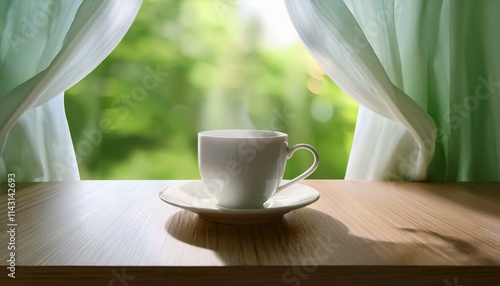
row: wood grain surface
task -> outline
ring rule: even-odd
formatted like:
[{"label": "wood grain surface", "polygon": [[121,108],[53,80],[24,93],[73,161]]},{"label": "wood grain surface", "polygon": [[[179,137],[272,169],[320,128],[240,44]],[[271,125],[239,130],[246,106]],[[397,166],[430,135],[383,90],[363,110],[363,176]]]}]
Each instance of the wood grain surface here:
[{"label": "wood grain surface", "polygon": [[[6,242],[0,246],[2,285],[67,285],[69,279],[76,278],[84,285],[166,285],[166,281],[189,285],[198,279],[208,285],[265,284],[315,285],[320,284],[358,285],[368,282],[372,285],[500,285],[500,183],[424,183],[310,180],[302,182],[317,189],[322,197],[311,206],[287,213],[281,221],[263,225],[245,226],[224,225],[206,221],[194,214],[162,202],[157,195],[163,188],[181,181],[86,181],[18,184],[16,196],[16,279],[7,278],[6,261],[9,254]],[[8,240],[6,216],[7,210],[7,186],[1,187],[0,205],[3,210],[1,229],[2,243]]]}]

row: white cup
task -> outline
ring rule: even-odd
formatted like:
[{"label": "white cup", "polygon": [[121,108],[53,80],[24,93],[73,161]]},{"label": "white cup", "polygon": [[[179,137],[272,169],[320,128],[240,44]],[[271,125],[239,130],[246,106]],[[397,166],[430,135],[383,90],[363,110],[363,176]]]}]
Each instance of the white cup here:
[{"label": "white cup", "polygon": [[[198,156],[199,168],[204,186],[204,190],[217,197],[218,205],[222,207],[236,209],[248,209],[261,208],[266,201],[277,192],[305,178],[315,171],[318,165],[319,158],[317,152],[312,146],[305,144],[298,144],[289,149],[288,144],[288,135],[282,132],[261,130],[214,130],[198,132]],[[281,184],[287,159],[291,158],[294,152],[299,149],[306,149],[313,153],[314,159],[312,166],[303,173],[285,184]]]}]

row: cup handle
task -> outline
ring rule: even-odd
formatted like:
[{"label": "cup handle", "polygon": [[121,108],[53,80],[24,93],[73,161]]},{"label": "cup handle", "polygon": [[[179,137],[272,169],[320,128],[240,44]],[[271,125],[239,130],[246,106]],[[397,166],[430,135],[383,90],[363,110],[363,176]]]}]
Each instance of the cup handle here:
[{"label": "cup handle", "polygon": [[319,156],[316,150],[311,146],[307,144],[298,144],[287,150],[287,160],[291,158],[295,152],[296,151],[300,149],[306,149],[312,153],[314,158],[314,161],[312,165],[304,172],[290,181],[278,187],[277,191],[280,191],[301,180],[307,177],[317,169],[319,162]]}]

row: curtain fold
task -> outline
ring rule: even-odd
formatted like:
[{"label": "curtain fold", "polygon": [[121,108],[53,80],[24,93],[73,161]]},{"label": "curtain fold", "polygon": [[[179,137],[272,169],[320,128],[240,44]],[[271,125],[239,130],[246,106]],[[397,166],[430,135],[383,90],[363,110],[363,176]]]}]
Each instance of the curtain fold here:
[{"label": "curtain fold", "polygon": [[[481,1],[419,0],[412,1],[378,0],[365,1],[353,0],[285,0],[289,15],[303,41],[313,56],[329,76],[349,95],[361,104],[346,175],[346,179],[460,181],[482,180],[500,181],[500,133],[498,117],[500,106],[500,90],[496,85],[500,79],[499,43],[498,36],[500,1],[490,0]],[[476,89],[482,89],[484,101],[477,95]]]},{"label": "curtain fold", "polygon": [[1,5],[2,20],[0,28],[2,43],[0,47],[1,60],[0,65],[0,162],[1,180],[5,182],[6,172],[15,172],[18,181],[37,181],[79,179],[78,169],[64,110],[64,92],[92,71],[117,45],[131,25],[140,7],[141,0],[79,1],[48,0],[43,1],[3,1]]}]

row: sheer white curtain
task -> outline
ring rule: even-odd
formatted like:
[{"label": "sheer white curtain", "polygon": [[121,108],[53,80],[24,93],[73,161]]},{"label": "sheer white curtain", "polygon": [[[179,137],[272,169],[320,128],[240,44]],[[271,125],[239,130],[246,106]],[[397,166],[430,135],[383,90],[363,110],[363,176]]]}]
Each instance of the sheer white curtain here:
[{"label": "sheer white curtain", "polygon": [[345,92],[361,104],[353,144],[345,179],[402,180],[500,180],[500,124],[498,119],[500,108],[500,48],[500,41],[498,36],[500,1],[491,0],[479,1],[420,0],[410,1],[384,0],[286,0],[287,8],[293,23],[310,52],[325,71]]},{"label": "sheer white curtain", "polygon": [[141,0],[110,0],[104,1],[82,0],[42,0],[38,1],[0,1],[0,35],[1,39],[0,58],[0,181],[5,182],[7,172],[14,172],[18,181],[35,181],[79,179],[78,169],[64,109],[64,92],[88,74],[115,48],[131,25],[141,5]]}]

